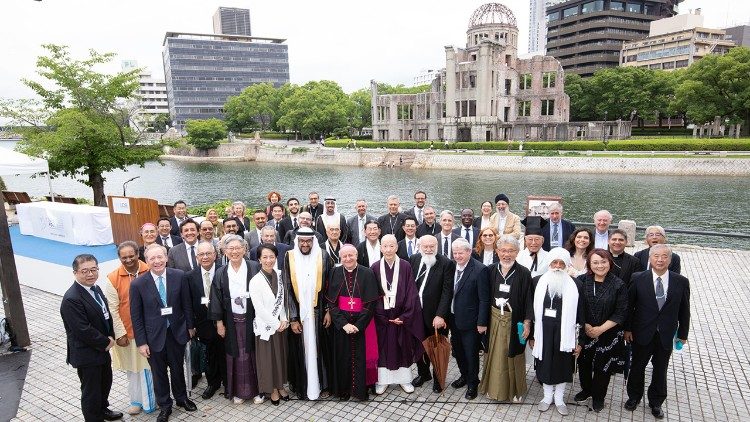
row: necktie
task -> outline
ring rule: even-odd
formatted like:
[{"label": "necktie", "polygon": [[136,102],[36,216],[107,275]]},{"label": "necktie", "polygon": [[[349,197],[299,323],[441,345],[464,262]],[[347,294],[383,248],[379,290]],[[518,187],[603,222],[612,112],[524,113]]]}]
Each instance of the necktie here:
[{"label": "necktie", "polygon": [[456,277],[454,282],[454,286],[457,285],[460,280],[462,276],[463,270],[457,270],[456,275]]},{"label": "necktie", "polygon": [[158,289],[161,301],[164,307],[166,307],[167,303],[167,298],[166,289],[163,276],[159,276],[157,280],[158,284]]},{"label": "necktie", "polygon": [[444,256],[448,256],[448,238],[446,237],[444,237],[444,243],[443,248],[444,252],[443,254]]},{"label": "necktie", "polygon": [[655,288],[656,298],[659,310],[661,310],[666,300],[666,297],[661,277],[657,277],[656,282],[656,290]]},{"label": "necktie", "polygon": [[413,253],[412,244],[412,240],[409,240],[408,243],[407,254],[410,258]]},{"label": "necktie", "polygon": [[197,266],[197,264],[195,252],[195,246],[191,246],[190,248],[191,268],[196,268]]},{"label": "necktie", "polygon": [[100,306],[100,307],[104,308],[104,303],[98,292],[94,286],[93,286],[90,288],[93,293],[95,299]]},{"label": "necktie", "polygon": [[293,218],[293,228],[294,230],[298,229],[297,218],[295,218],[297,217]]},{"label": "necktie", "polygon": [[553,226],[552,240],[556,242],[558,242],[559,235],[558,228],[558,223],[554,223]]},{"label": "necktie", "polygon": [[417,219],[418,217],[418,223],[421,224],[422,224],[423,220],[423,211],[420,207],[418,210],[418,214]]},{"label": "necktie", "polygon": [[464,236],[467,241],[471,244],[470,234],[469,232],[469,228],[465,228],[465,236]]},{"label": "necktie", "polygon": [[206,272],[205,270],[203,278],[204,284],[204,291],[205,297],[209,297],[210,291],[210,286],[211,282],[210,278],[210,274],[207,270]]},{"label": "necktie", "polygon": [[168,238],[166,237],[162,237],[163,243],[162,241],[163,245],[164,246],[168,247],[170,246],[168,242]]},{"label": "necktie", "polygon": [[418,273],[418,276],[416,280],[417,287],[421,287],[422,284],[425,276],[426,270],[425,265],[421,265],[420,270]]}]

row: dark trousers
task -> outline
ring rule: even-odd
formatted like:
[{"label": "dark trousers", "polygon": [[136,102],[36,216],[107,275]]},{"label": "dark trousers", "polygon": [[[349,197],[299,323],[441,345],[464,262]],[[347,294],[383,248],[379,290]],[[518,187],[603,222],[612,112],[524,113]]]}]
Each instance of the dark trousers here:
[{"label": "dark trousers", "polygon": [[[157,403],[162,410],[171,408],[172,404],[172,400],[170,396],[170,378],[171,380],[171,389],[177,402],[184,402],[187,398],[184,370],[184,360],[185,346],[178,343],[172,333],[171,326],[167,330],[164,348],[158,352],[151,351],[150,357],[148,361],[151,368],[154,381],[154,391],[157,399]],[[167,368],[171,376],[168,377]]]},{"label": "dark trousers", "polygon": [[213,340],[206,342],[206,351],[207,359],[206,376],[208,386],[212,386],[217,387],[223,384],[226,389],[227,381],[226,356],[224,344],[224,340],[217,335]]},{"label": "dark trousers", "polygon": [[591,395],[593,400],[602,401],[605,399],[607,393],[611,375],[593,370],[592,361],[588,361],[578,358],[578,365],[579,377],[582,390]]},{"label": "dark trousers", "polygon": [[106,363],[108,364],[77,368],[77,372],[81,383],[81,408],[85,421],[94,421],[98,422],[104,420],[104,410],[109,407],[108,397],[112,383],[112,372],[111,363]]},{"label": "dark trousers", "polygon": [[648,396],[649,406],[653,407],[662,405],[667,396],[667,385],[666,380],[669,361],[672,352],[672,348],[666,349],[662,345],[659,333],[657,331],[651,341],[646,345],[642,345],[635,343],[632,344],[632,363],[627,385],[627,391],[629,399],[635,400],[639,400],[643,397],[645,377],[645,369],[650,359],[651,360],[653,369],[652,374],[652,379],[648,389]]},{"label": "dark trousers", "polygon": [[468,330],[459,330],[455,325],[454,321],[451,321],[451,345],[455,353],[456,360],[462,377],[464,377],[469,388],[477,388],[479,381],[478,375],[479,367],[479,358],[480,336],[475,328]]}]

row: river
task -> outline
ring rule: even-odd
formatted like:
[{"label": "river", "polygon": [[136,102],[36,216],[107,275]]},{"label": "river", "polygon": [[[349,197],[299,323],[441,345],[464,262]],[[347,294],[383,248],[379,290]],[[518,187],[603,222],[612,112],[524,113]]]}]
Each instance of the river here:
[{"label": "river", "polygon": [[[559,195],[563,197],[565,218],[575,221],[591,221],[596,210],[607,209],[614,215],[614,222],[623,219],[635,220],[639,226],[658,224],[668,228],[741,233],[749,234],[747,212],[741,208],[750,202],[750,178],[645,176],[537,173],[480,173],[472,171],[448,171],[345,167],[327,167],[249,162],[245,163],[192,163],[165,161],[163,165],[153,162],[143,167],[131,166],[127,170],[107,173],[106,194],[122,195],[122,183],[135,176],[141,176],[127,185],[127,195],[156,198],[160,203],[172,203],[181,198],[189,204],[209,203],[229,198],[256,205],[265,205],[268,191],[279,190],[285,199],[293,195],[305,203],[309,190],[319,191],[321,198],[330,195],[336,197],[339,210],[348,216],[353,215],[355,202],[359,197],[367,200],[371,214],[379,215],[386,212],[386,197],[391,194],[399,195],[404,209],[413,205],[413,194],[418,189],[428,193],[428,202],[438,210],[471,207],[477,212],[482,201],[494,199],[496,193],[506,193],[511,201],[511,211],[523,213],[526,195]],[[744,239],[670,234],[670,242],[750,250],[750,239]],[[8,190],[23,191],[38,197],[48,193],[46,178],[20,176],[5,176]],[[91,198],[91,190],[82,184],[68,178],[56,178],[51,181],[55,192],[67,196]],[[16,142],[2,141],[0,147],[12,148]]]}]

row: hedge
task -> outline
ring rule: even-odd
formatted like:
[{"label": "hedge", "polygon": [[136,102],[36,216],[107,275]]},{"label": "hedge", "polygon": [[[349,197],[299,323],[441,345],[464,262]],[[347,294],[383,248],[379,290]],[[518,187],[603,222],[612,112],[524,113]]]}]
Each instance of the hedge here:
[{"label": "hedge", "polygon": [[[606,149],[604,143],[600,141],[532,141],[524,142],[524,151],[533,150],[602,151],[608,150],[613,151],[750,151],[750,138],[730,139],[659,138],[646,138],[644,139],[618,140],[610,140]],[[432,145],[434,149],[445,149],[445,143],[440,141],[356,141],[357,148],[419,149],[428,149]],[[475,150],[507,150],[518,151],[519,141],[492,141],[490,142],[467,142],[449,143],[448,149]],[[326,146],[344,148],[348,146],[353,147],[353,141],[346,139],[326,141]]]}]

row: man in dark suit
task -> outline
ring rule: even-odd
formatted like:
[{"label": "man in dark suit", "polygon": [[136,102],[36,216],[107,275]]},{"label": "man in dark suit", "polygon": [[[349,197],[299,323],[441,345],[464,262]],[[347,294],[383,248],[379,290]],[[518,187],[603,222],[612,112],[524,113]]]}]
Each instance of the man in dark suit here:
[{"label": "man in dark suit", "polygon": [[383,256],[380,251],[380,236],[381,230],[377,220],[369,220],[365,225],[365,230],[366,238],[356,247],[358,254],[357,258],[358,264],[369,267]]},{"label": "man in dark suit", "polygon": [[479,237],[479,229],[473,226],[474,218],[473,210],[468,208],[461,211],[461,227],[454,229],[453,233],[460,237],[466,239],[473,248],[476,244]]},{"label": "man in dark suit", "polygon": [[324,210],[323,204],[319,203],[319,197],[318,193],[313,191],[309,193],[308,200],[309,200],[308,205],[304,206],[304,211],[310,213],[312,220],[311,228],[315,229],[315,224],[317,220],[317,217],[323,214]]},{"label": "man in dark suit", "polygon": [[424,212],[426,204],[427,194],[423,191],[420,190],[414,193],[415,206],[406,210],[404,214],[413,216],[417,222],[417,225],[421,224],[424,220]]},{"label": "man in dark suit", "polygon": [[424,219],[422,223],[418,225],[416,232],[416,237],[420,238],[425,235],[430,235],[437,236],[440,232],[441,228],[440,224],[436,220],[436,213],[434,208],[430,206],[425,206],[423,211],[424,215]]},{"label": "man in dark suit", "polygon": [[299,227],[298,215],[300,210],[300,205],[298,199],[292,197],[287,200],[287,209],[288,215],[281,220],[277,228],[277,231],[279,235],[279,239],[283,240],[288,232],[295,230]]},{"label": "man in dark suit", "polygon": [[324,205],[324,213],[317,217],[317,220],[315,224],[316,231],[323,237],[324,241],[328,239],[326,231],[329,226],[337,226],[340,230],[340,235],[339,240],[344,243],[348,243],[350,237],[348,227],[346,224],[346,219],[344,215],[336,211],[336,199],[330,196],[325,198]]},{"label": "man in dark suit", "polygon": [[94,255],[82,254],[75,257],[72,265],[75,281],[65,294],[61,304],[60,311],[65,329],[67,341],[67,363],[76,368],[81,384],[81,409],[85,421],[116,420],[122,418],[123,414],[109,410],[108,398],[112,383],[112,369],[109,351],[115,344],[113,324],[107,300],[99,287],[95,285],[99,275],[98,262]]},{"label": "man in dark suit", "polygon": [[471,400],[477,397],[480,337],[486,332],[489,321],[490,303],[490,288],[487,267],[471,257],[471,246],[464,238],[458,238],[452,244],[453,254],[456,264],[454,277],[453,297],[449,321],[451,332],[451,341],[461,376],[451,384],[455,388],[467,387],[465,398]]},{"label": "man in dark suit", "polygon": [[226,387],[227,382],[226,359],[223,339],[218,336],[214,323],[208,319],[208,310],[211,286],[214,275],[219,266],[215,249],[210,242],[201,242],[197,248],[198,267],[186,274],[189,285],[192,303],[193,319],[198,340],[205,345],[206,349],[207,366],[206,371],[207,386],[202,395],[202,399],[210,399],[216,392],[222,384]]},{"label": "man in dark suit", "polygon": [[182,270],[184,272],[189,272],[198,266],[197,262],[196,251],[198,243],[198,225],[193,219],[188,219],[181,222],[180,231],[183,242],[175,247],[169,249],[167,255],[168,260],[167,265],[168,267]]},{"label": "man in dark suit", "polygon": [[160,245],[149,245],[145,252],[150,271],[138,277],[131,283],[130,294],[131,315],[135,339],[140,354],[148,359],[154,379],[154,389],[160,409],[157,422],[167,422],[172,411],[172,400],[170,396],[170,380],[167,373],[167,367],[171,374],[172,392],[178,405],[188,411],[197,411],[196,405],[187,397],[183,365],[185,346],[195,331],[193,321],[192,307],[189,284],[183,271],[166,267],[167,261],[166,250]]},{"label": "man in dark suit", "polygon": [[165,246],[168,250],[174,246],[179,244],[183,242],[182,238],[176,235],[171,234],[172,226],[169,218],[163,217],[158,220],[157,225],[157,229],[158,235],[156,239],[156,243],[160,245]]},{"label": "man in dark suit", "polygon": [[441,231],[435,235],[438,241],[438,254],[448,257],[449,259],[453,259],[452,242],[459,238],[458,234],[453,233],[454,221],[453,213],[447,209],[440,213],[440,221]]},{"label": "man in dark suit", "polygon": [[[643,269],[649,269],[649,252],[650,248],[657,244],[666,244],[667,242],[666,233],[663,227],[657,225],[646,227],[645,240],[649,248],[637,252],[633,255],[641,262]],[[668,270],[681,274],[681,260],[680,256],[673,252],[670,265]]]},{"label": "man in dark suit", "polygon": [[365,240],[365,222],[376,219],[375,217],[367,213],[367,205],[366,200],[360,199],[356,201],[355,207],[357,214],[347,219],[346,223],[350,236],[349,240],[352,245],[356,246]]},{"label": "man in dark suit", "polygon": [[171,225],[171,234],[175,236],[180,236],[180,226],[183,221],[187,220],[187,207],[185,201],[179,200],[173,204],[173,208],[174,216],[170,217],[169,221]]},{"label": "man in dark suit", "polygon": [[400,202],[399,197],[392,195],[387,198],[388,212],[377,219],[381,229],[381,238],[388,234],[393,234],[399,242],[401,240],[405,237],[402,227],[403,221],[406,216],[403,212],[399,212]]},{"label": "man in dark suit", "polygon": [[[422,308],[422,313],[426,338],[433,335],[436,328],[440,334],[448,336],[447,324],[453,292],[453,278],[455,271],[455,263],[444,256],[437,254],[437,239],[433,236],[427,235],[420,238],[420,252],[411,256],[409,261],[413,271]],[[429,371],[430,362],[426,354],[417,363],[418,375],[412,382],[413,387],[418,387],[433,377]],[[441,389],[436,375],[433,382],[433,392],[440,393]]]},{"label": "man in dark suit", "polygon": [[[269,226],[265,226],[261,231],[261,244],[272,244],[278,249],[277,267],[280,271],[283,268],[286,252],[291,249],[291,246],[285,244],[277,241],[277,233]],[[258,262],[258,249],[260,245],[248,251],[248,258],[252,261]]]},{"label": "man in dark suit", "polygon": [[648,400],[652,415],[661,420],[664,416],[662,405],[667,396],[667,370],[674,343],[674,337],[683,344],[687,342],[690,318],[689,297],[690,296],[688,279],[668,269],[671,257],[671,250],[668,245],[658,244],[651,247],[650,254],[650,270],[639,273],[633,277],[629,293],[629,316],[624,339],[632,343],[632,364],[627,386],[628,399],[624,406],[626,410],[635,411],[643,395],[644,389],[645,368],[650,360],[653,366],[652,378],[648,391]]},{"label": "man in dark suit", "polygon": [[415,217],[407,214],[402,227],[406,237],[398,242],[397,256],[408,261],[410,257],[419,252],[418,247],[419,240],[416,236],[417,221]]},{"label": "man in dark suit", "polygon": [[563,208],[561,204],[557,202],[553,202],[549,207],[549,220],[545,226],[543,226],[542,235],[544,238],[544,242],[542,246],[542,250],[549,251],[555,247],[563,247],[568,238],[576,229],[575,225],[571,222],[563,218]]}]

